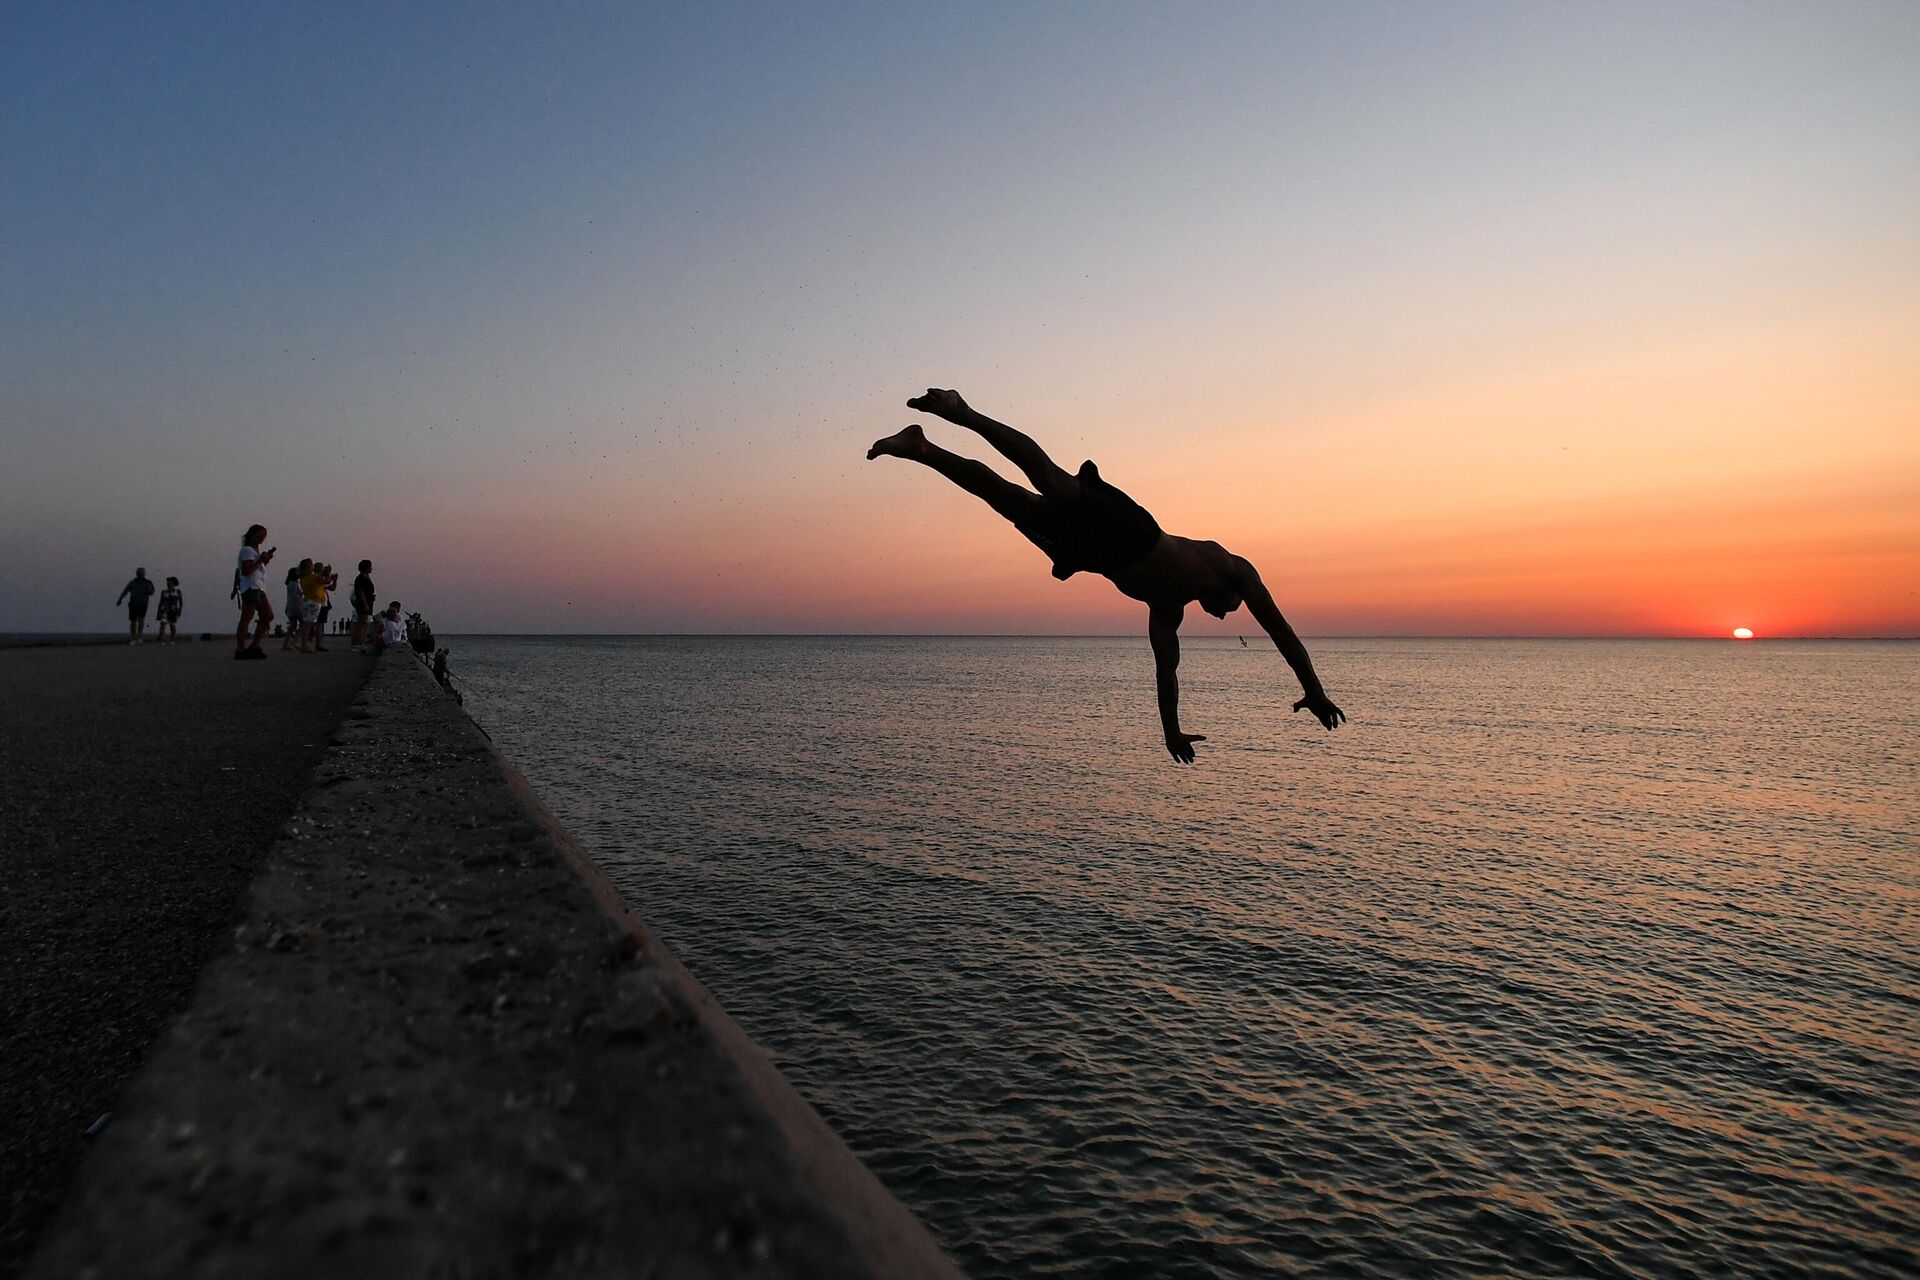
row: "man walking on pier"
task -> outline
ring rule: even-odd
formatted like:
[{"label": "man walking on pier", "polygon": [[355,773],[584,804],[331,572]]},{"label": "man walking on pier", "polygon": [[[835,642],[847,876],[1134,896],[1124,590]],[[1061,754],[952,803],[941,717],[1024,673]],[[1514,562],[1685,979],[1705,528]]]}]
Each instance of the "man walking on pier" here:
[{"label": "man walking on pier", "polygon": [[[235,587],[240,603],[240,619],[235,634],[235,658],[263,660],[267,657],[260,644],[272,625],[274,614],[267,592],[267,566],[277,548],[260,549],[268,534],[265,527],[255,523],[244,535],[237,562]],[[248,626],[258,618],[250,645],[247,638]]]},{"label": "man walking on pier", "polygon": [[137,567],[134,578],[129,581],[115,601],[116,606],[125,600],[128,604],[130,645],[142,643],[144,628],[149,601],[155,590],[154,582],[147,578],[144,567]]},{"label": "man walking on pier", "polygon": [[972,409],[955,390],[930,389],[907,405],[975,432],[1021,469],[1038,493],[1009,482],[982,463],[955,455],[928,441],[918,423],[874,443],[867,457],[895,456],[923,464],[987,503],[1053,560],[1053,576],[1063,581],[1080,571],[1092,571],[1107,577],[1122,593],[1149,606],[1148,632],[1156,666],[1156,685],[1165,746],[1176,761],[1192,764],[1201,735],[1182,732],[1178,716],[1178,633],[1187,603],[1196,602],[1207,612],[1221,619],[1244,604],[1268,632],[1302,684],[1304,696],[1293,704],[1294,711],[1309,710],[1328,731],[1347,718],[1328,697],[1300,640],[1282,615],[1252,564],[1215,543],[1166,534],[1146,510],[1100,476],[1093,462],[1087,460],[1075,475],[1059,467],[1031,438]]}]

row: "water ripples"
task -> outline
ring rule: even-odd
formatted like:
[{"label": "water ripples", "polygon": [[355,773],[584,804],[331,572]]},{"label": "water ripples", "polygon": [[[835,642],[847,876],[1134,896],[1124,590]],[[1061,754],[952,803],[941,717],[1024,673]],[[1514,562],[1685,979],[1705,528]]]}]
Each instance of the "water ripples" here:
[{"label": "water ripples", "polygon": [[[1145,643],[1125,640],[470,639],[455,646],[471,708],[650,921],[858,1152],[975,1276],[1915,1274],[1920,1173],[1919,652],[1912,645],[1345,641],[1315,648],[1354,724],[1329,736],[1288,713],[1287,670],[1271,652],[1203,640],[1186,648],[1184,711],[1206,742],[1199,768],[1173,768],[1158,745]],[[1851,718],[1800,716],[1810,688]]]}]

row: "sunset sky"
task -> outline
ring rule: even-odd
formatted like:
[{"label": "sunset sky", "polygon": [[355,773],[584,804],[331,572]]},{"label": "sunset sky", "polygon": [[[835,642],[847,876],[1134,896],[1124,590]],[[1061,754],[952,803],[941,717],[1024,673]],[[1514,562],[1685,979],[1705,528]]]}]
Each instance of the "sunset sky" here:
[{"label": "sunset sky", "polygon": [[[977,502],[907,462],[862,460],[868,443],[912,420],[906,397],[942,385],[1040,438],[1069,468],[1089,456],[1174,532],[1216,539],[1254,560],[1304,634],[1920,635],[1920,5],[1150,4],[640,6],[12,5],[0,47],[0,631],[116,629],[112,599],[136,564],[185,580],[189,631],[229,629],[228,575],[241,530],[259,519],[286,555],[376,561],[380,592],[457,631],[1130,632],[1144,619],[1100,579],[1054,583],[1042,556]],[[984,458],[982,443],[930,422],[936,440]]]}]

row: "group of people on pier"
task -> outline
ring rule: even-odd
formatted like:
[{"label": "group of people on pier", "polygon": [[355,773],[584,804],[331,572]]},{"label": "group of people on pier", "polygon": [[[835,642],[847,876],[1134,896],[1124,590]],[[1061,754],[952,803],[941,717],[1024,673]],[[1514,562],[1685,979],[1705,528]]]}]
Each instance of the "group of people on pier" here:
[{"label": "group of people on pier", "polygon": [[[145,625],[150,602],[156,591],[153,581],[148,578],[145,567],[138,567],[115,601],[116,606],[125,601],[128,608],[130,646],[145,643]],[[160,589],[155,642],[165,644],[177,640],[177,622],[183,611],[184,599],[177,577],[169,576],[164,589]]]},{"label": "group of people on pier", "polygon": [[[240,616],[234,635],[234,658],[242,660],[265,659],[262,642],[270,633],[283,637],[282,649],[310,653],[327,650],[323,638],[342,629],[329,630],[333,594],[339,584],[339,574],[331,564],[307,557],[288,570],[285,579],[285,616],[279,625],[267,590],[268,572],[278,547],[265,546],[268,529],[256,523],[244,534],[235,567],[231,597],[237,601]],[[388,647],[407,646],[411,640],[400,600],[391,600],[383,610],[377,610],[371,560],[362,559],[351,587],[351,644],[355,652],[381,652]],[[185,607],[179,577],[167,576],[164,589],[157,587],[142,565],[114,601],[128,608],[129,645],[145,644],[147,615],[156,593],[158,597],[156,643],[176,642],[179,622]]]},{"label": "group of people on pier", "polygon": [[[267,592],[268,568],[278,549],[265,545],[269,530],[256,523],[245,532],[236,562],[233,595],[239,602],[240,616],[235,633],[235,659],[265,659],[262,642],[274,625],[275,613]],[[286,613],[283,649],[309,653],[327,649],[322,641],[339,576],[332,565],[309,558],[303,558],[286,576]],[[401,601],[394,600],[375,618],[376,589],[371,577],[372,561],[362,559],[349,596],[353,612],[352,645],[355,652],[375,652],[406,643]]]}]

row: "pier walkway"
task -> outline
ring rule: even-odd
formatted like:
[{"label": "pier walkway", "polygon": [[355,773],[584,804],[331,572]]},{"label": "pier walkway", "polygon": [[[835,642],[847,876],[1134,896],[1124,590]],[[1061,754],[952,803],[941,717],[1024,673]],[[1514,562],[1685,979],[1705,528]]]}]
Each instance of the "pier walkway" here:
[{"label": "pier walkway", "polygon": [[344,646],[310,656],[272,652],[268,662],[234,663],[228,641],[0,648],[0,1170],[0,1278],[15,1274],[87,1146],[86,1130],[107,1112],[166,1020],[183,1009],[201,966],[229,943],[249,884],[278,827],[287,820],[339,720],[373,664]]},{"label": "pier walkway", "polygon": [[[394,653],[375,661],[342,654],[252,665],[232,674],[288,681],[285,697],[323,699],[321,662],[335,660],[345,689],[373,668],[352,704],[314,711],[337,724],[293,739],[320,744],[299,800],[262,823],[270,844],[183,1012],[168,1022],[65,1190],[24,1271],[33,1280],[75,1276],[957,1276],[951,1264],[638,920],[475,726],[409,655]],[[211,659],[136,651],[60,655],[21,686],[150,658]],[[138,752],[129,754],[109,795],[150,789]],[[80,966],[109,938],[74,933]],[[21,1005],[29,1019],[46,1016],[43,997],[29,988]],[[195,801],[214,804],[219,781],[199,780]],[[50,788],[35,821],[58,820]]]}]

